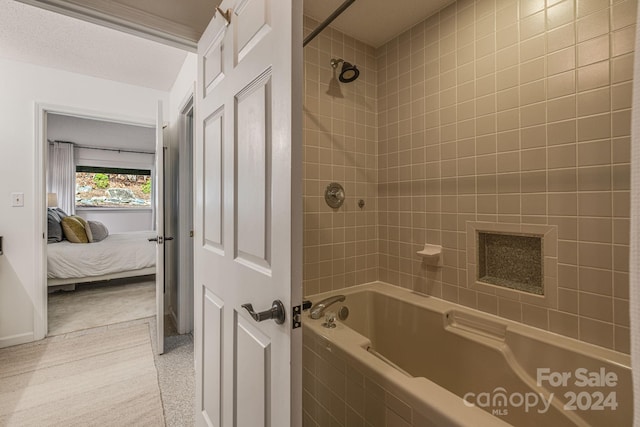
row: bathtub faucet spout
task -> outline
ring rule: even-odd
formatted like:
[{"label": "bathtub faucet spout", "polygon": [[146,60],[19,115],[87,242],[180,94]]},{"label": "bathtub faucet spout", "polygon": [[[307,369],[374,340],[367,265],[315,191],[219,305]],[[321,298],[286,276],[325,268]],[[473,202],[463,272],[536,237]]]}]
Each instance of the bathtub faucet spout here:
[{"label": "bathtub faucet spout", "polygon": [[345,300],[345,295],[337,295],[325,299],[318,302],[311,308],[310,315],[311,319],[317,319],[321,318],[324,314],[325,310],[330,306],[338,302],[341,302]]}]

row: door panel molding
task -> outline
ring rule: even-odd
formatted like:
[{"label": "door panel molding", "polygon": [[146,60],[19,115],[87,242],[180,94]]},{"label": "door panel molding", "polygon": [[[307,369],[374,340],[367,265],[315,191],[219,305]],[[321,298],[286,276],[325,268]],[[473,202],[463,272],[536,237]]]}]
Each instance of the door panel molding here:
[{"label": "door panel molding", "polygon": [[271,238],[271,192],[272,178],[271,139],[272,127],[270,110],[272,101],[271,90],[271,68],[268,68],[241,90],[235,97],[235,106],[234,123],[236,140],[235,145],[235,235],[236,260],[253,269],[270,276],[272,243]]},{"label": "door panel molding", "polygon": [[203,67],[205,98],[224,78],[224,38],[226,27],[222,26],[204,55]]},{"label": "door panel molding", "polygon": [[201,328],[203,332],[202,360],[209,362],[202,367],[202,379],[203,389],[202,398],[198,403],[198,409],[208,419],[212,426],[220,426],[222,422],[221,405],[222,388],[221,383],[223,368],[222,360],[224,304],[222,300],[204,286],[202,286],[203,300],[202,310],[203,314]]},{"label": "door panel molding", "polygon": [[250,0],[241,0],[238,5],[235,11],[236,19],[236,29],[237,39],[235,45],[235,49],[234,56],[236,64],[249,54],[252,49],[260,43],[271,30],[271,0],[266,0],[255,3],[255,7],[251,8],[246,7]]},{"label": "door panel molding", "polygon": [[204,120],[203,127],[204,140],[202,161],[214,167],[211,173],[203,167],[204,178],[202,195],[204,202],[203,208],[208,207],[207,215],[203,212],[204,223],[202,247],[216,252],[220,255],[224,255],[224,212],[223,208],[224,194],[224,175],[225,171],[224,164],[224,106],[221,106]]},{"label": "door panel molding", "polygon": [[[271,339],[254,326],[253,320],[248,320],[236,311],[235,316],[236,320],[234,357],[236,361],[234,379],[235,401],[238,402],[234,409],[236,413],[234,418],[237,426],[269,426],[270,422],[268,414],[271,403],[271,380],[270,376],[271,360]],[[238,406],[242,408],[251,408],[251,410],[237,410]]]}]

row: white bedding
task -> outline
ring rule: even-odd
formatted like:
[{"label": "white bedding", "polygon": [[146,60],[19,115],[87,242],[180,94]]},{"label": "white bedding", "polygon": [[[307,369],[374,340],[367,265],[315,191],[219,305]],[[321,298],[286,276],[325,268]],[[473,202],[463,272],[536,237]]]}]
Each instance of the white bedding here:
[{"label": "white bedding", "polygon": [[47,252],[48,278],[79,278],[103,275],[155,266],[156,258],[156,243],[147,241],[158,234],[154,231],[142,231],[116,234],[112,234],[102,241],[88,244],[72,243],[66,240],[60,242],[47,245]]}]

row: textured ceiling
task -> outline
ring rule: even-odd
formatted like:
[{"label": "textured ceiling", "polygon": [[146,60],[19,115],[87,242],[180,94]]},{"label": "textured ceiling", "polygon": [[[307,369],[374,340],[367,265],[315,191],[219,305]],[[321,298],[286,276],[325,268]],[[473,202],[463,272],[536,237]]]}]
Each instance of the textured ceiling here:
[{"label": "textured ceiling", "polygon": [[10,0],[0,0],[0,57],[64,70],[120,82],[167,91],[171,88],[187,54],[185,51],[111,29],[73,18]]},{"label": "textured ceiling", "polygon": [[[357,0],[330,25],[331,26],[353,37],[374,47],[378,47],[430,16],[446,5],[452,3],[454,0],[406,0],[394,2],[387,0]],[[345,0],[305,0],[304,5],[304,14],[322,22],[342,4]]]},{"label": "textured ceiling", "polygon": [[[125,83],[167,91],[171,88],[186,56],[185,51],[71,17],[10,0],[0,0],[0,58],[26,62]],[[398,3],[392,3],[387,0],[357,0],[344,13],[333,22],[332,26],[376,48],[448,4],[452,0],[408,0]],[[324,21],[344,0],[305,0],[304,5],[305,14],[320,21]],[[193,18],[176,16],[175,20],[181,24]],[[191,22],[192,27],[202,26],[202,22]],[[125,4],[128,0],[119,0]],[[144,0],[151,6],[150,0]],[[201,4],[194,0],[194,4]]]}]

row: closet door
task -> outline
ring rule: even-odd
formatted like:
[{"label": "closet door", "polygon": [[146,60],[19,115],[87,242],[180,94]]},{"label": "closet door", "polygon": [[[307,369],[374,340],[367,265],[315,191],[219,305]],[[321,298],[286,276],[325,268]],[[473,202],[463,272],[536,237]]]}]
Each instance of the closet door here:
[{"label": "closet door", "polygon": [[154,189],[156,228],[157,235],[155,239],[156,243],[156,302],[157,350],[158,354],[164,354],[164,312],[165,268],[164,264],[165,256],[164,213],[164,154],[163,131],[163,109],[162,101],[158,101],[156,127],[156,149],[155,160]]}]

